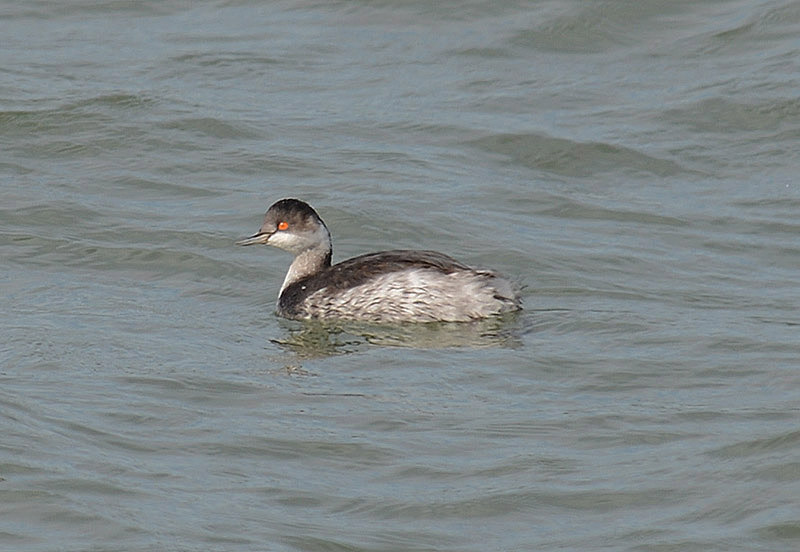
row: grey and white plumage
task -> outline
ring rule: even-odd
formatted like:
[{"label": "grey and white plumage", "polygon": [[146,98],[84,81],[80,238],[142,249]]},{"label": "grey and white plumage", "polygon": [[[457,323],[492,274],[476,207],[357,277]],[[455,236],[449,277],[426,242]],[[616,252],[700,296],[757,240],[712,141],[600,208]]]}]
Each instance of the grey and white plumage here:
[{"label": "grey and white plumage", "polygon": [[331,266],[332,248],[330,234],[325,224],[311,206],[297,199],[282,199],[268,209],[262,226],[256,234],[236,243],[240,245],[267,244],[289,251],[295,255],[279,292],[277,314],[288,318],[357,320],[382,323],[443,321],[460,322],[489,317],[521,309],[521,300],[518,291],[511,282],[492,271],[473,269],[441,253],[432,251],[396,250],[365,254]]}]

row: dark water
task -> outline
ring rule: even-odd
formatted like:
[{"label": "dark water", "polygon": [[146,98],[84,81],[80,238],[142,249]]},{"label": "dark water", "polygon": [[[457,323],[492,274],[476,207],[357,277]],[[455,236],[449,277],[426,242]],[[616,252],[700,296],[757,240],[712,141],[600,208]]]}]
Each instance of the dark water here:
[{"label": "dark water", "polygon": [[[5,2],[0,4],[0,287],[0,551],[488,550],[795,551],[800,545],[800,288],[799,284],[800,6],[797,2],[239,2]],[[472,325],[408,327],[321,327],[278,320],[272,306],[290,258],[276,250],[234,247],[232,242],[255,231],[268,204],[289,194],[312,202],[333,231],[336,259],[383,248],[435,248],[473,265],[494,267],[524,283],[526,310],[518,317]]]}]

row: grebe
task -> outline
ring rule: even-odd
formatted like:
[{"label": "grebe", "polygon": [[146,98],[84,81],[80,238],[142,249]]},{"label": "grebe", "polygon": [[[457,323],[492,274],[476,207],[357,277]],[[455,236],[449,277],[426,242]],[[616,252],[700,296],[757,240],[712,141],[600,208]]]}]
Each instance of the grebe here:
[{"label": "grebe", "polygon": [[329,230],[311,205],[296,199],[282,199],[271,206],[266,213],[263,225],[255,235],[240,241],[236,245],[268,244],[293,253],[295,257],[280,289],[276,312],[281,316],[294,319],[335,319],[384,323],[445,321],[458,322],[474,320],[521,309],[521,299],[514,285],[493,271],[473,269],[441,253],[430,251],[396,250],[365,254],[331,266],[332,246]]}]

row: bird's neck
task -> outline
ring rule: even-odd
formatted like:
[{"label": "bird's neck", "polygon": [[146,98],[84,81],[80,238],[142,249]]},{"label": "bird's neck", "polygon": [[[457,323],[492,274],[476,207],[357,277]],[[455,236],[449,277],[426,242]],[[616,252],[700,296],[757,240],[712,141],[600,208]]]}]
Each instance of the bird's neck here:
[{"label": "bird's neck", "polygon": [[317,273],[331,266],[332,249],[329,242],[314,248],[308,249],[297,255],[290,266],[280,290],[279,295],[289,286],[302,279]]}]

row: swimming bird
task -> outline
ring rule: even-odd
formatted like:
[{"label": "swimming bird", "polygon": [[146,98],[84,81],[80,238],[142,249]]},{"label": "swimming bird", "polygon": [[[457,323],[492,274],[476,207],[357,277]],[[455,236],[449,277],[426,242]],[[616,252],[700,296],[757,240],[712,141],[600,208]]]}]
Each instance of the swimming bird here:
[{"label": "swimming bird", "polygon": [[288,198],[277,201],[267,210],[263,223],[258,232],[249,238],[238,241],[237,245],[267,244],[287,251],[295,255],[279,291],[276,314],[292,319],[350,320],[383,323],[448,321],[463,322],[497,315],[521,309],[522,304],[517,286],[493,271],[470,268],[446,255],[435,251],[395,250],[366,254],[332,265],[332,243],[328,228],[313,208],[301,200]]}]

